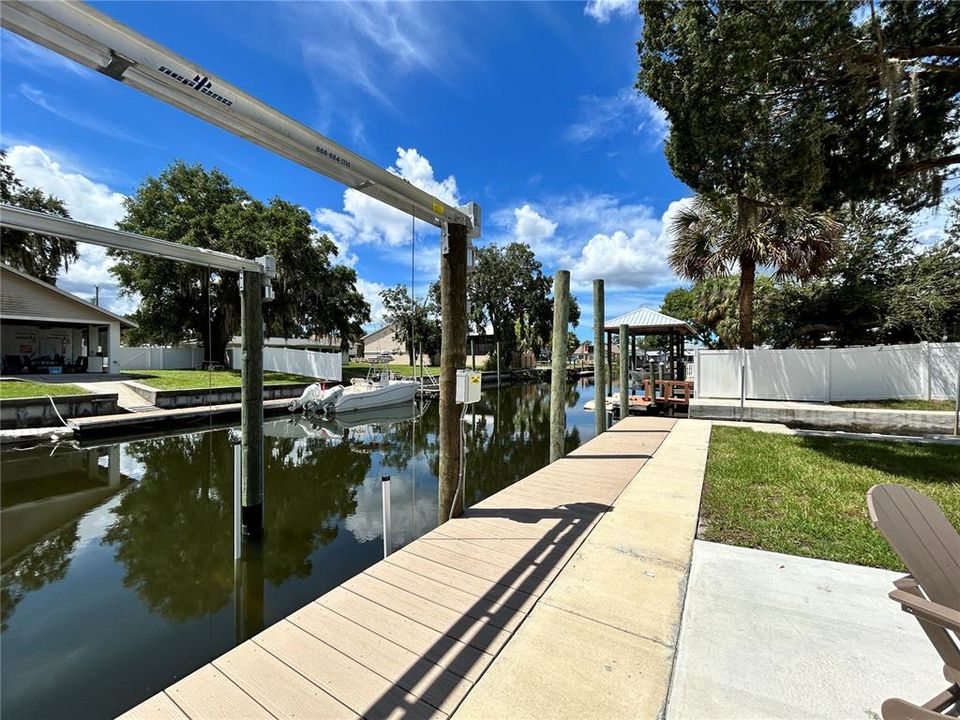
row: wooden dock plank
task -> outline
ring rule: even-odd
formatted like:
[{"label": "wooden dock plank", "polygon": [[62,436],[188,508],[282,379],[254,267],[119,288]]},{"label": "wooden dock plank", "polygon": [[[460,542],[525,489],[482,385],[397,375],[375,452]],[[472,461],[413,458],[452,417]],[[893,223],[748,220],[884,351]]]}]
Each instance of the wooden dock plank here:
[{"label": "wooden dock plank", "polygon": [[537,596],[471,574],[457,568],[452,568],[444,564],[409,553],[397,552],[388,557],[384,562],[427,577],[433,578],[443,583],[478,596],[488,598],[496,598],[498,602],[510,608],[526,611],[536,602]]},{"label": "wooden dock plank", "polygon": [[454,532],[460,537],[467,539],[474,537],[483,538],[498,538],[521,541],[532,545],[542,538],[543,532],[532,531],[523,524],[512,520],[500,519],[490,516],[464,516],[464,517],[445,523],[435,530],[435,532],[443,531],[447,533]]},{"label": "wooden dock plank", "polygon": [[447,668],[469,680],[475,681],[492,659],[492,655],[470,646],[345,589],[339,586],[322,597],[316,602],[372,630],[387,633],[393,641],[439,665]]},{"label": "wooden dock plank", "polygon": [[370,715],[369,709],[375,707],[382,709],[373,716],[389,720],[404,718],[427,720],[431,718],[447,718],[446,714],[422,702],[415,696],[397,689],[391,681],[328,645],[294,624],[282,621],[256,637],[253,641],[284,662],[311,682],[346,705],[357,715]]},{"label": "wooden dock plank", "polygon": [[254,642],[246,642],[236,647],[211,663],[246,693],[278,719],[289,719],[309,717],[326,718],[337,720],[359,717],[359,713],[354,712],[288,665]]},{"label": "wooden dock plank", "polygon": [[266,720],[274,718],[266,709],[211,664],[189,675],[168,688],[166,692],[170,699],[191,718],[198,719],[213,717],[262,719]]},{"label": "wooden dock plank", "polygon": [[460,589],[387,563],[378,563],[367,570],[366,574],[405,590],[417,596],[431,601],[451,610],[473,617],[488,617],[491,623],[507,630],[514,630],[526,612],[522,610],[511,610],[502,614],[497,611],[506,607],[495,601],[492,593],[489,599],[473,595]]},{"label": "wooden dock plank", "polygon": [[414,543],[400,551],[435,561],[511,588],[518,588],[532,595],[541,595],[549,581],[548,574],[540,568],[531,566],[510,568],[505,568],[501,565],[496,565],[435,545],[424,543]]},{"label": "wooden dock plank", "polygon": [[120,720],[188,720],[188,716],[164,693],[159,693],[120,716]]},{"label": "wooden dock plank", "polygon": [[365,574],[360,574],[343,585],[347,589],[435,630],[481,650],[494,654],[500,650],[510,637],[510,633],[499,627],[490,625],[485,617],[477,618],[460,613]]},{"label": "wooden dock plank", "polygon": [[292,615],[287,620],[365,666],[373,669],[398,686],[447,713],[452,713],[471,685],[470,681],[432,662],[386,638],[369,630],[317,603],[311,603]]},{"label": "wooden dock plank", "polygon": [[478,533],[466,532],[462,529],[447,529],[442,526],[425,536],[440,540],[458,540],[481,547],[487,548],[509,556],[515,560],[526,556],[531,552],[536,552],[538,557],[557,545],[557,543],[542,544],[539,538],[520,539],[499,537],[491,537],[491,533]]}]

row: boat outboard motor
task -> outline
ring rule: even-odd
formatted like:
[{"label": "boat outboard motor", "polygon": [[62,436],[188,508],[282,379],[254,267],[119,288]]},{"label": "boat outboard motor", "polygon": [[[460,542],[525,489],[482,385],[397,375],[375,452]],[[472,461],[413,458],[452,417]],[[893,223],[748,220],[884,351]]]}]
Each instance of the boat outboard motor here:
[{"label": "boat outboard motor", "polygon": [[339,397],[343,390],[342,386],[338,385],[325,390],[321,383],[313,383],[304,390],[300,397],[289,404],[289,411],[321,409]]},{"label": "boat outboard motor", "polygon": [[328,389],[320,396],[316,402],[315,408],[324,412],[326,411],[337,403],[344,391],[344,386],[338,385]]}]

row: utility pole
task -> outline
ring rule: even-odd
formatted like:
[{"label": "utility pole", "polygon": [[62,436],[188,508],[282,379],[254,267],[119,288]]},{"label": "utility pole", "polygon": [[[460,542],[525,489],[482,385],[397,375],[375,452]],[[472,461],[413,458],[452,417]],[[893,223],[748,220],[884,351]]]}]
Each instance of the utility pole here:
[{"label": "utility pole", "polygon": [[604,375],[604,368],[605,362],[603,349],[604,341],[604,281],[596,278],[593,282],[594,326],[594,376],[595,398],[595,431],[598,436],[606,430],[606,383]]},{"label": "utility pole", "polygon": [[550,417],[550,463],[564,456],[564,439],[566,423],[566,379],[567,335],[569,320],[569,288],[570,272],[565,270],[560,270],[555,274],[553,291],[554,297],[554,307],[552,345],[551,394]]},{"label": "utility pole", "polygon": [[628,340],[628,326],[622,323],[619,327],[620,356],[619,365],[619,376],[620,380],[619,395],[620,410],[619,415],[621,421],[629,415],[629,392],[627,352]]},{"label": "utility pole", "polygon": [[439,399],[439,435],[440,447],[439,470],[438,521],[441,525],[451,517],[461,516],[463,509],[463,499],[457,492],[459,481],[459,463],[461,447],[461,421],[456,402],[456,371],[466,366],[466,339],[467,226],[449,223],[443,231],[440,271],[441,299],[441,357]]},{"label": "utility pole", "polygon": [[263,486],[264,466],[263,447],[263,350],[262,277],[260,273],[244,270],[242,274],[241,305],[241,372],[242,376],[241,397],[241,412],[242,432],[241,519],[244,536],[259,538],[263,532],[263,507],[264,497]]}]

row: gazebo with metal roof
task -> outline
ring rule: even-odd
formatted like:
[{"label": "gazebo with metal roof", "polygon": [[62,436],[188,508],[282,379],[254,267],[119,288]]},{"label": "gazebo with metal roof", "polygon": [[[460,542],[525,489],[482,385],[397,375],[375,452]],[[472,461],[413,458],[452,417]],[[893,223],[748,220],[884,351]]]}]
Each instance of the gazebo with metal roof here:
[{"label": "gazebo with metal roof", "polygon": [[636,370],[636,337],[654,335],[667,337],[668,361],[664,368],[665,372],[664,379],[677,380],[685,380],[684,347],[684,340],[686,336],[695,334],[694,329],[686,322],[646,308],[642,307],[605,322],[604,330],[607,338],[607,354],[608,366],[612,366],[612,355],[613,337],[619,334],[620,326],[627,325],[631,345],[629,354],[625,355],[621,350],[621,361],[626,356],[629,360],[631,370]]}]

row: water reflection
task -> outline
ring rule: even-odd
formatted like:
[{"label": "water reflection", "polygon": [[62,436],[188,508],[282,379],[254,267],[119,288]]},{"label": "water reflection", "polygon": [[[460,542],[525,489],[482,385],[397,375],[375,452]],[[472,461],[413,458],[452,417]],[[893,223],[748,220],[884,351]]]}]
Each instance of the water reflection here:
[{"label": "water reflection", "polygon": [[129,480],[121,475],[119,447],[107,449],[82,451],[68,448],[40,448],[13,453],[4,457],[0,483],[0,556],[2,560],[2,581],[0,585],[0,629],[6,630],[8,620],[25,595],[64,577],[71,561],[71,554],[79,539],[78,518],[121,490]]},{"label": "water reflection", "polygon": [[[116,715],[376,562],[383,554],[383,476],[388,474],[392,522],[388,545],[395,550],[437,525],[438,412],[435,405],[416,417],[392,412],[319,421],[285,417],[267,424],[265,435],[265,536],[261,546],[246,546],[240,564],[233,561],[233,451],[229,431],[194,432],[82,450],[66,449],[0,453],[3,595],[2,687],[0,713],[12,717],[103,717]],[[545,465],[549,454],[549,389],[544,385],[488,391],[466,414],[467,502],[475,502]],[[567,452],[592,435],[593,415],[579,410],[593,389],[581,386],[568,391]]]},{"label": "water reflection", "polygon": [[[150,610],[176,622],[196,618],[228,606],[234,592],[233,543],[233,445],[227,432],[210,433],[140,441],[127,451],[146,468],[141,478],[112,511],[117,519],[104,535],[103,542],[115,548],[115,558],[125,565],[124,585],[134,589]],[[264,513],[269,537],[263,544],[262,577],[277,586],[292,577],[306,578],[312,573],[311,553],[337,538],[340,520],[356,511],[355,487],[363,483],[370,466],[370,455],[350,434],[331,443],[320,437],[268,437],[266,441],[265,473],[268,483]]]}]

